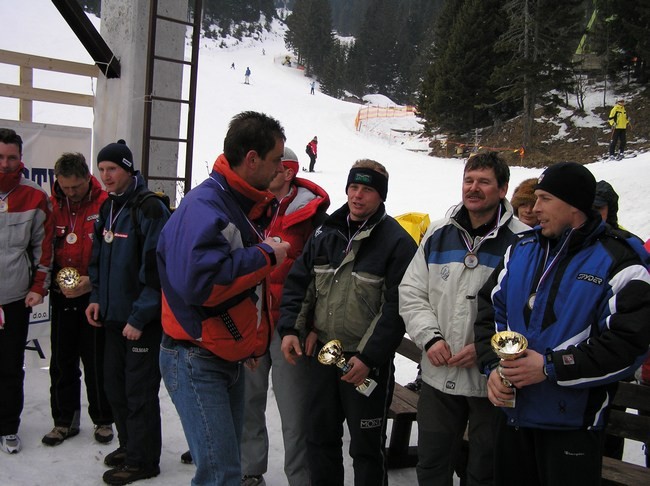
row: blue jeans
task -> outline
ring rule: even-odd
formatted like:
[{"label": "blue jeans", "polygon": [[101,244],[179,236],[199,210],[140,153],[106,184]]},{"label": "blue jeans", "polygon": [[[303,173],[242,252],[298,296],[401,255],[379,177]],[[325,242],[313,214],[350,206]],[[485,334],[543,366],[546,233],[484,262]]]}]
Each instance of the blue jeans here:
[{"label": "blue jeans", "polygon": [[241,363],[229,362],[221,359],[210,352],[191,343],[173,340],[164,334],[161,346],[160,359],[160,367],[165,385],[176,408],[196,467],[196,473],[191,483],[194,486],[206,485],[221,486],[240,486],[241,476],[240,451],[240,442],[242,433],[244,405],[244,375]]}]

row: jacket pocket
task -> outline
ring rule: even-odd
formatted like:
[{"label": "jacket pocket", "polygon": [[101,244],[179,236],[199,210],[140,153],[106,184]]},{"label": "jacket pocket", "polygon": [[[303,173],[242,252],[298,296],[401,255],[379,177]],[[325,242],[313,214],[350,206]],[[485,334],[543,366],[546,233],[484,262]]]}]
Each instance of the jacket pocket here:
[{"label": "jacket pocket", "polygon": [[314,265],[314,279],[316,291],[317,296],[321,298],[327,297],[330,293],[330,289],[335,271],[336,270],[329,265]]}]

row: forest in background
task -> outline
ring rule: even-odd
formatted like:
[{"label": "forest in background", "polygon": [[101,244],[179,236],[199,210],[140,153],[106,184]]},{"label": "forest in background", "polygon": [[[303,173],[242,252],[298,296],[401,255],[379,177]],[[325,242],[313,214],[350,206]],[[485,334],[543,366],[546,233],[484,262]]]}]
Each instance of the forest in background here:
[{"label": "forest in background", "polygon": [[[516,0],[203,0],[203,34],[213,38],[232,36],[239,39],[270,29],[270,19],[280,17],[288,27],[285,43],[305,69],[305,75],[318,79],[322,92],[337,98],[359,98],[368,93],[380,93],[401,104],[415,105],[427,134],[447,134],[456,138],[473,137],[477,129],[494,129],[515,118],[520,120],[520,144],[527,149],[533,148],[536,110],[564,106],[569,97],[576,100],[580,112],[588,84],[596,79],[630,92],[646,92],[650,52],[650,2],[631,0]],[[86,10],[99,14],[100,0],[79,0]]]}]

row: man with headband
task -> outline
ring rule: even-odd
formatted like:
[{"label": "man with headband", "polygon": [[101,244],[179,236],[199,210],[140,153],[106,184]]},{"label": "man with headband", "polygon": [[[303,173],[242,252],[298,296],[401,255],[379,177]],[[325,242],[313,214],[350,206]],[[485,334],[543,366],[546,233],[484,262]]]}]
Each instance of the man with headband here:
[{"label": "man with headband", "polygon": [[[422,384],[418,406],[418,453],[417,476],[420,485],[451,484],[454,469],[461,475],[466,474],[468,484],[491,484],[492,473],[494,408],[487,398],[487,385],[476,366],[473,325],[477,312],[477,293],[500,261],[507,247],[517,239],[516,233],[529,228],[513,217],[513,208],[506,199],[510,173],[506,162],[493,151],[472,156],[465,165],[462,186],[462,202],[450,210],[446,217],[431,224],[399,287],[400,311],[411,339],[423,350],[422,369]],[[469,455],[466,473],[460,445],[469,422]]]},{"label": "man with headband", "polygon": [[[535,192],[537,199],[533,209],[541,223],[508,249],[502,262],[479,293],[479,312],[475,327],[479,368],[488,378],[488,398],[495,407],[500,407],[495,438],[495,485],[535,484],[599,484],[601,479],[603,431],[617,381],[627,376],[642,363],[650,342],[650,278],[644,262],[648,258],[639,240],[635,241],[610,228],[592,208],[596,189],[596,180],[587,168],[574,162],[559,162],[546,169],[539,179]],[[494,333],[506,329],[524,334],[529,344],[520,358],[511,361],[499,360],[489,343]],[[513,390],[502,383],[504,377],[516,388],[515,408],[503,408],[505,402],[512,398]]]},{"label": "man with headband", "polygon": [[[354,463],[355,484],[386,485],[387,475],[383,452],[387,413],[394,382],[393,356],[404,334],[404,324],[398,312],[398,285],[416,249],[413,239],[393,218],[387,215],[384,204],[388,188],[388,173],[382,165],[372,160],[365,159],[356,162],[350,171],[346,185],[347,203],[337,210],[319,227],[292,268],[285,282],[278,326],[281,335],[283,355],[291,364],[304,355],[316,356],[325,344],[333,340],[339,341],[349,369],[346,373],[335,366],[327,366],[315,360],[310,367],[309,396],[310,410],[307,445],[312,486],[344,484],[344,471],[341,446],[343,431],[343,420],[347,420],[350,437],[350,453]],[[374,389],[362,387],[367,378],[377,383]]]}]

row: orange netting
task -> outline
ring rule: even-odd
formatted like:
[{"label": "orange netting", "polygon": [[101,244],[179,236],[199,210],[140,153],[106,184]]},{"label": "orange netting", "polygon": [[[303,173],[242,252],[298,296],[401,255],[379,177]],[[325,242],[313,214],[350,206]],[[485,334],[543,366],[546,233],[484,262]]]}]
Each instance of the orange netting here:
[{"label": "orange netting", "polygon": [[416,108],[413,106],[389,106],[384,107],[371,105],[359,109],[355,121],[355,127],[357,131],[360,129],[360,125],[363,120],[375,118],[389,118],[410,116],[414,116],[416,112]]}]

